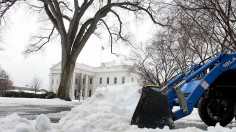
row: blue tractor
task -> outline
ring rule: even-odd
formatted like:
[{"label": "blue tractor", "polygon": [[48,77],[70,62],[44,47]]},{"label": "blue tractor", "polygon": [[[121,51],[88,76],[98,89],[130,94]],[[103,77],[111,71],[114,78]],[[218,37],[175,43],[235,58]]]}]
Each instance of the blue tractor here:
[{"label": "blue tractor", "polygon": [[[169,126],[170,128],[174,128],[174,121],[182,118],[191,114],[193,110],[197,106],[199,115],[202,121],[206,124],[210,126],[216,125],[216,123],[220,123],[221,126],[225,126],[231,122],[236,115],[236,53],[230,54],[222,53],[210,60],[205,64],[192,65],[190,68],[185,70],[180,74],[168,82],[166,86],[160,89],[154,86],[146,86],[142,88],[142,94],[132,117],[131,122],[132,125],[137,125],[141,128],[145,127],[148,128],[162,128],[165,126]],[[173,111],[172,110],[174,106],[179,106],[179,110]]]}]

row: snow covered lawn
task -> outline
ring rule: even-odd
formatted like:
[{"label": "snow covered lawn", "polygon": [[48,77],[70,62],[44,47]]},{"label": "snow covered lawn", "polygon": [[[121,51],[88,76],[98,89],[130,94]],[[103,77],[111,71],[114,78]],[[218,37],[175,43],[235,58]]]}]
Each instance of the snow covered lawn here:
[{"label": "snow covered lawn", "polygon": [[[188,131],[197,132],[207,131],[212,132],[236,132],[236,127],[235,122],[227,127],[224,128],[218,125],[215,127],[206,127],[199,118],[196,110],[189,116],[185,118],[175,122],[180,127],[171,131],[167,126],[163,129],[140,129],[135,126],[130,126],[130,121],[131,117],[139,99],[140,95],[138,91],[141,87],[136,84],[126,84],[124,85],[101,88],[97,89],[94,95],[86,100],[81,104],[77,102],[68,102],[57,99],[48,100],[36,99],[22,99],[0,98],[0,105],[27,105],[31,104],[46,105],[74,105],[75,107],[63,117],[61,119],[58,123],[51,123],[49,118],[45,115],[40,115],[34,120],[29,120],[22,118],[16,114],[11,115],[0,119],[0,131],[9,132],[64,132],[124,132],[122,131],[131,132],[152,132],[156,131],[165,132],[190,132]],[[200,128],[194,127],[196,126],[200,126]]]},{"label": "snow covered lawn", "polygon": [[29,98],[12,98],[4,97],[0,97],[0,106],[12,106],[29,105],[48,105],[52,106],[63,105],[69,105],[73,106],[77,104],[78,103],[80,102],[76,101],[66,101],[58,99],[45,99]]}]

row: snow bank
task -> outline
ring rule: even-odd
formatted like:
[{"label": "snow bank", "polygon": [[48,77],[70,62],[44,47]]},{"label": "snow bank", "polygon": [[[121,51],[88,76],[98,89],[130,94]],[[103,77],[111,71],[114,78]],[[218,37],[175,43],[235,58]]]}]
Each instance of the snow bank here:
[{"label": "snow bank", "polygon": [[[179,129],[171,130],[167,127],[163,129],[140,129],[135,126],[130,126],[130,121],[137,104],[140,97],[140,93],[138,91],[141,87],[136,84],[128,84],[103,88],[98,88],[94,95],[90,98],[83,102],[83,104],[79,106],[72,109],[65,117],[61,119],[57,127],[58,130],[70,132],[102,132],[118,131],[135,132],[152,132],[156,131],[167,132],[171,131],[172,132],[190,132],[188,131],[197,132],[202,132],[203,130],[193,127],[188,127],[183,129]],[[235,132],[236,128],[224,128],[218,125],[215,127],[208,127],[207,131],[212,132],[223,132],[221,131]],[[186,119],[190,117],[185,117],[183,121],[189,123]],[[199,119],[199,118],[196,114],[192,117]],[[194,112],[196,113],[196,110]]]},{"label": "snow bank", "polygon": [[[114,86],[112,87],[98,88],[93,96],[84,101],[82,104],[74,108],[64,117],[57,123],[51,123],[48,117],[44,115],[40,115],[37,119],[33,121],[21,118],[16,114],[11,115],[0,119],[0,131],[13,132],[11,131],[20,132],[117,132],[115,131],[124,132],[154,132],[158,131],[163,132],[190,132],[202,132],[203,130],[193,127],[188,127],[183,129],[179,129],[171,130],[167,127],[163,129],[140,129],[135,126],[131,126],[130,123],[131,117],[140,97],[138,90],[141,88],[136,84],[124,84],[126,85]],[[208,127],[206,131],[213,132],[224,132],[222,131],[231,132],[235,132],[236,128],[224,128],[219,125],[214,126],[216,127]],[[186,118],[181,121],[188,123]]]},{"label": "snow bank", "polygon": [[136,84],[125,84],[127,85],[114,86],[103,88],[98,88],[93,96],[85,101],[79,106],[72,109],[70,113],[66,116],[60,120],[59,125],[62,131],[74,132],[75,131],[124,131],[130,127],[130,121],[131,117],[140,97],[139,91],[137,90],[141,88]]},{"label": "snow bank", "polygon": [[3,132],[56,132],[58,131],[51,127],[50,119],[46,116],[44,115],[40,115],[33,121],[22,118],[18,115],[17,114],[13,114],[11,115],[0,119],[0,131]]}]

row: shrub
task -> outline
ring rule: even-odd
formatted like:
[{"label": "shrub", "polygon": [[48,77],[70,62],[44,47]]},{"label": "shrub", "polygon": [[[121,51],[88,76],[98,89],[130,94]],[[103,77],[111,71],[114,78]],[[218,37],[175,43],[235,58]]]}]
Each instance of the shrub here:
[{"label": "shrub", "polygon": [[7,91],[5,95],[5,97],[15,97],[30,98],[41,98],[50,99],[55,98],[56,94],[52,92],[48,92],[44,94],[37,94],[33,93],[19,92],[11,91]]}]

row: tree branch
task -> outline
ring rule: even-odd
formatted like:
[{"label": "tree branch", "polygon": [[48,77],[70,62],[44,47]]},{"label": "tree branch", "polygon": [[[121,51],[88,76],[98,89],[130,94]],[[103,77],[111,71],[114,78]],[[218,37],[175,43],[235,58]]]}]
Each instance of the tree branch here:
[{"label": "tree branch", "polygon": [[60,4],[65,5],[63,6],[67,8],[65,9],[67,9],[71,12],[73,12],[73,10],[69,8],[69,7],[64,1],[60,1],[58,2],[60,6]]},{"label": "tree branch", "polygon": [[[78,4],[78,0],[74,0],[75,8],[74,14],[71,22],[69,26],[69,27],[67,35],[68,40],[72,41],[71,42],[71,45],[76,39],[76,35],[78,30],[79,24],[80,21],[82,17],[88,8],[93,2],[95,0],[90,0],[88,3],[87,0],[84,0],[84,2],[81,6],[81,9]],[[69,46],[73,47],[72,45]]]},{"label": "tree branch", "polygon": [[66,19],[67,21],[71,22],[72,19],[68,16],[64,14],[62,14],[62,18]]},{"label": "tree branch", "polygon": [[5,1],[6,0],[0,2],[0,23],[1,25],[1,20],[5,14],[18,0],[11,0]]},{"label": "tree branch", "polygon": [[102,19],[98,20],[101,21],[105,26],[109,34],[110,38],[111,52],[111,54],[113,54],[117,56],[119,56],[119,55],[113,52],[113,37],[109,27],[108,26],[106,22]]},{"label": "tree branch", "polygon": [[[38,39],[39,40],[35,43],[31,44],[28,46],[27,45],[27,49],[22,53],[26,55],[27,55],[34,52],[39,51],[41,48],[42,50],[42,47],[50,41],[54,31],[55,27],[53,27],[51,31],[47,37],[39,36],[35,36],[33,37]],[[45,40],[47,41],[44,41]]]},{"label": "tree branch", "polygon": [[55,28],[59,31],[59,29],[58,24],[56,19],[51,12],[48,7],[48,4],[44,3],[44,8],[46,13],[53,24]]}]

